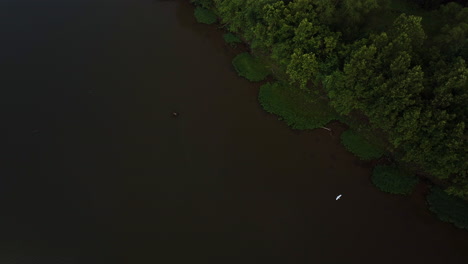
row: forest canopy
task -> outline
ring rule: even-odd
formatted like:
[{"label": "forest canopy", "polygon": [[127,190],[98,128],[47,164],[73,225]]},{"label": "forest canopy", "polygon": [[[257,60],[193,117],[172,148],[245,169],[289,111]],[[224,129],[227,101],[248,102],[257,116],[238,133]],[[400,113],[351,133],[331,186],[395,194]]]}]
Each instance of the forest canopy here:
[{"label": "forest canopy", "polygon": [[216,13],[225,27],[249,44],[254,55],[268,58],[268,68],[274,68],[286,78],[282,82],[307,94],[324,95],[336,113],[344,117],[365,116],[367,126],[385,136],[387,152],[393,153],[397,162],[411,167],[420,174],[440,183],[446,192],[468,200],[468,136],[466,130],[468,111],[468,9],[463,1],[429,0],[246,0],[197,0],[197,4]]}]

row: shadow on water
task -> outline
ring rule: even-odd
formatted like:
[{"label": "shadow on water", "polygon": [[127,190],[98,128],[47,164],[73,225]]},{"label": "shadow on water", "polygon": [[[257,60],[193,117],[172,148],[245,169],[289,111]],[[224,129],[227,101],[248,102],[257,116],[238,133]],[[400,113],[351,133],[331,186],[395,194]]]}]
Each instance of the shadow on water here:
[{"label": "shadow on water", "polygon": [[[3,171],[0,183],[2,211],[0,222],[1,263],[264,263],[467,263],[467,234],[435,219],[427,211],[419,194],[406,198],[381,193],[369,183],[370,167],[361,163],[341,146],[338,135],[332,136],[324,130],[302,132],[294,131],[261,109],[256,99],[258,87],[238,77],[231,67],[233,52],[223,44],[221,29],[195,23],[192,7],[186,1],[120,1],[114,5],[106,1],[53,11],[44,6],[31,14],[39,17],[47,15],[54,25],[60,23],[68,11],[73,13],[62,26],[69,30],[48,31],[48,38],[33,40],[28,55],[2,61],[10,100],[5,136],[10,141],[6,147],[8,166]],[[4,31],[9,49],[2,49],[2,56],[22,40],[11,28]],[[19,8],[10,10],[9,23],[29,26]],[[42,33],[47,27],[38,27],[28,34]],[[170,116],[173,110],[181,113],[177,119]],[[340,132],[340,125],[331,124],[332,129]],[[339,192],[344,195],[338,202],[334,199]]]}]

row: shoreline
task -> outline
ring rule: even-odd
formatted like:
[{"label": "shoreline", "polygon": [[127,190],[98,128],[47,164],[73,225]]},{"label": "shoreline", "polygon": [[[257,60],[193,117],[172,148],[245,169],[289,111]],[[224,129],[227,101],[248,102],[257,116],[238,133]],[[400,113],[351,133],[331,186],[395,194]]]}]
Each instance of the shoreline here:
[{"label": "shoreline", "polygon": [[[419,181],[409,196],[422,195],[425,197],[426,208],[431,211],[428,205],[427,198],[431,191],[431,187],[446,187],[443,181],[437,179],[422,171],[417,164],[408,163],[398,159],[398,153],[390,151],[381,145],[379,147],[386,151],[384,154],[378,158],[367,160],[363,160],[355,153],[345,146],[345,149],[357,157],[359,161],[373,169],[378,165],[394,165],[404,172],[407,172],[417,177]],[[293,127],[287,122],[288,127],[293,130],[305,131],[309,130],[322,129],[329,131],[332,136],[340,136],[344,131],[351,130],[355,131],[373,145],[379,145],[373,139],[385,140],[377,136],[371,137],[365,135],[373,134],[376,130],[369,126],[367,117],[349,115],[347,116],[338,116],[323,124],[319,125],[315,128],[310,129],[306,128],[297,128]],[[258,59],[272,72],[264,80],[257,82],[250,82],[260,90],[265,84],[281,82],[285,81],[284,77],[288,75],[284,72],[282,72],[281,67],[273,62],[271,58],[266,54],[260,54],[252,50],[251,46],[241,34],[236,36],[243,41],[235,47],[226,45],[227,50],[232,54],[240,54],[246,52]],[[325,96],[318,96],[313,99],[320,100],[329,105],[329,100],[323,87],[321,82],[313,87],[309,87],[309,89],[318,91],[319,94],[325,94]],[[333,130],[329,128],[332,124],[337,124],[342,127],[346,128],[342,131],[337,133]],[[263,110],[278,117],[284,122],[286,118],[280,114],[273,113],[260,104]],[[220,24],[219,15],[217,20],[214,24],[225,33],[229,33],[224,26]],[[326,112],[331,115],[336,115],[336,113],[330,112]],[[375,184],[372,185],[379,190]],[[345,122],[346,118],[349,122]],[[364,129],[365,133],[361,130]]]}]

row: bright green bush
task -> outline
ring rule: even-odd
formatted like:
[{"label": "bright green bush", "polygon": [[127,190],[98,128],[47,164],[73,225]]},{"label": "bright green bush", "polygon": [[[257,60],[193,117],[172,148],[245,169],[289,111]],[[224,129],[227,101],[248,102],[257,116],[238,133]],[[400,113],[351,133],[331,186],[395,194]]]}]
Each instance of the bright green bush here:
[{"label": "bright green bush", "polygon": [[242,43],[241,39],[240,39],[235,35],[231,33],[227,33],[223,35],[223,37],[226,43],[230,44],[232,46],[236,46],[236,44],[241,43]]},{"label": "bright green bush", "polygon": [[302,90],[276,82],[262,85],[259,92],[259,101],[262,106],[267,112],[278,115],[280,119],[285,121],[288,125],[295,129],[315,129],[323,126],[335,118],[332,111],[326,103],[319,101],[309,94]]},{"label": "bright green bush", "polygon": [[429,205],[429,209],[434,213],[443,221],[452,223],[459,228],[463,228],[468,230],[468,203],[465,201],[457,197],[448,194],[438,187],[432,187],[430,193],[427,197],[427,201]]},{"label": "bright green bush", "polygon": [[384,154],[383,150],[371,144],[362,137],[351,130],[346,130],[348,131],[343,132],[341,136],[341,140],[344,146],[351,152],[363,160],[370,160],[378,158]]},{"label": "bright green bush", "polygon": [[250,54],[246,52],[238,55],[233,59],[232,63],[239,75],[251,81],[261,81],[265,79],[269,75],[270,71],[258,60],[250,55]]},{"label": "bright green bush", "polygon": [[213,12],[209,10],[198,6],[197,8],[196,6],[194,13],[196,20],[200,23],[208,24],[212,24],[216,22],[217,21],[217,17]]},{"label": "bright green bush", "polygon": [[380,166],[375,167],[373,171],[372,178],[372,182],[382,191],[394,194],[401,194],[406,195],[411,193],[418,182],[418,178],[412,175],[409,175],[403,172],[395,166]]}]

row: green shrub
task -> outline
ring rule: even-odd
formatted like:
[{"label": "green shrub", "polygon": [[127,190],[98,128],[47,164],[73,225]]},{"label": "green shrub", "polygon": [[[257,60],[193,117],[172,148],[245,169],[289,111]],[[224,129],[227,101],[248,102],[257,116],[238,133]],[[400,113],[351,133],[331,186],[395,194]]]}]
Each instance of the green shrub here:
[{"label": "green shrub", "polygon": [[213,12],[209,10],[198,6],[197,8],[196,6],[194,13],[196,20],[200,23],[208,24],[212,24],[216,22],[217,21],[217,17]]},{"label": "green shrub", "polygon": [[303,90],[285,85],[278,82],[261,85],[259,93],[259,101],[263,108],[268,112],[280,116],[280,120],[284,120],[289,126],[295,129],[315,129],[323,126],[335,118],[334,113],[326,103],[318,100]]},{"label": "green shrub", "polygon": [[370,160],[378,158],[384,154],[383,150],[373,145],[368,142],[361,136],[352,131],[353,130],[348,130],[343,132],[341,136],[341,140],[344,146],[351,152],[363,160]]},{"label": "green shrub", "polygon": [[458,197],[452,196],[448,194],[438,187],[432,187],[430,193],[427,197],[427,201],[429,205],[429,209],[434,213],[443,221],[452,223],[459,228],[463,228],[468,230],[468,203]]},{"label": "green shrub", "polygon": [[241,39],[240,39],[235,35],[231,33],[227,33],[223,35],[223,37],[226,43],[230,44],[232,46],[236,46],[236,44],[241,43],[242,43]]},{"label": "green shrub", "polygon": [[372,178],[372,182],[382,191],[394,194],[401,194],[406,195],[411,193],[418,182],[418,178],[412,175],[407,174],[403,172],[395,166],[380,166],[375,167],[373,171]]},{"label": "green shrub", "polygon": [[232,63],[239,75],[251,81],[261,81],[265,79],[269,75],[270,71],[258,60],[250,55],[250,54],[245,52],[238,55],[233,59]]}]

